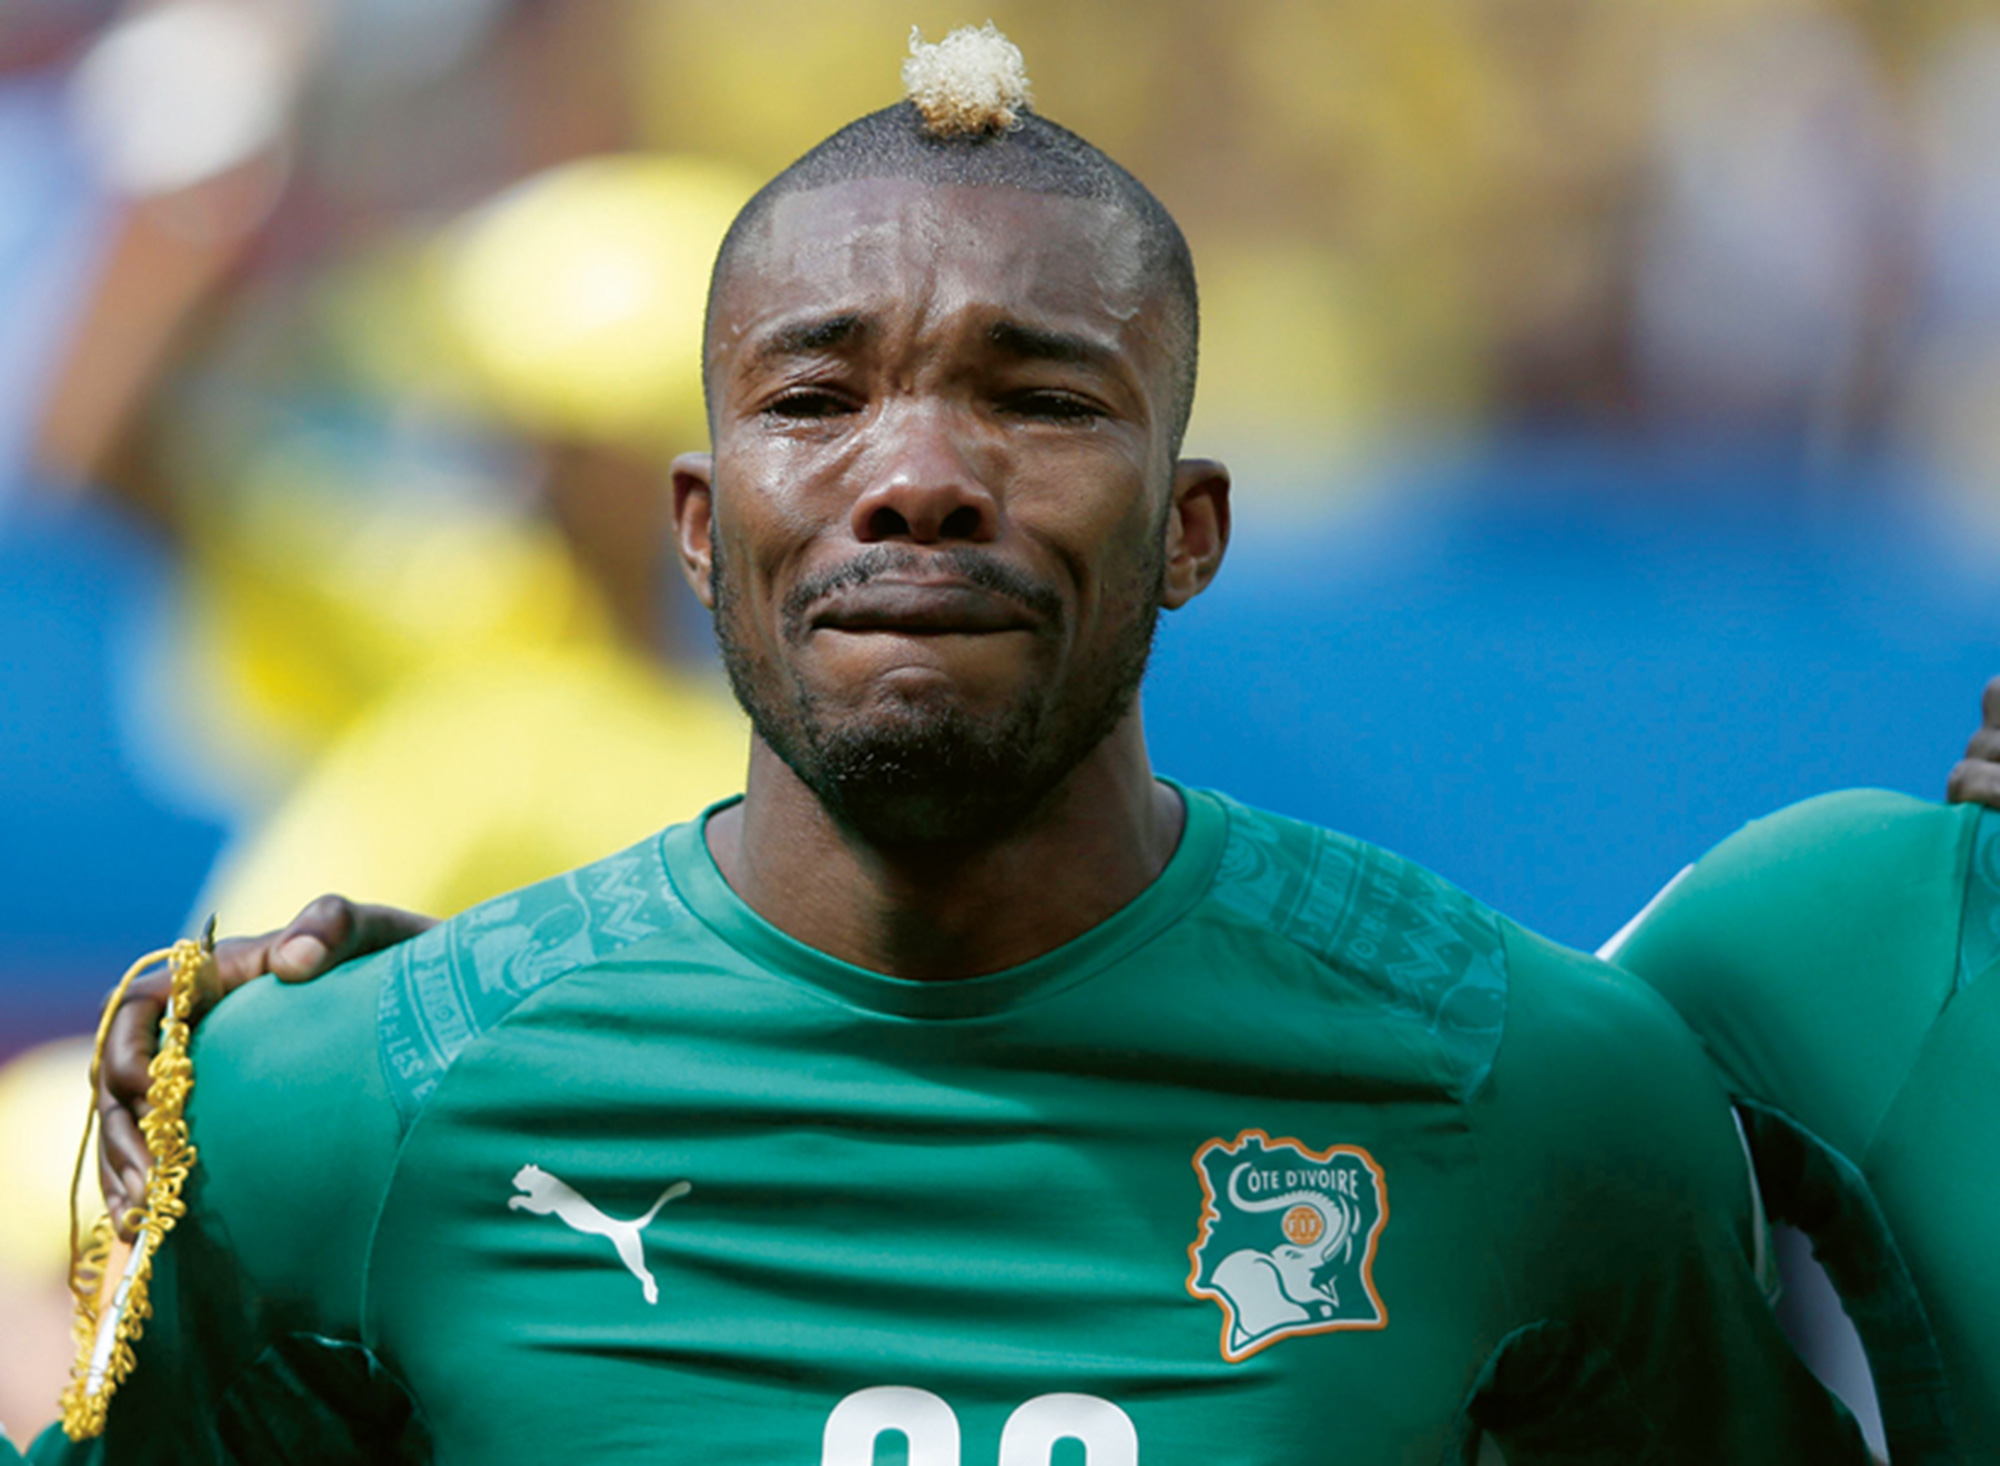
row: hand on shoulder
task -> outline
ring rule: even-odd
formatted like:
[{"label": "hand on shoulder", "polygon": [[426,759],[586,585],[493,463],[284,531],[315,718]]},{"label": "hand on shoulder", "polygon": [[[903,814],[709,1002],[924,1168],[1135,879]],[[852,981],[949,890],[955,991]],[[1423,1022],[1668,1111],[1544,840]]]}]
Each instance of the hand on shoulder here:
[{"label": "hand on shoulder", "polygon": [[1947,784],[1947,801],[1955,803],[1976,803],[2000,809],[2000,676],[1986,684],[1982,699],[1982,725],[1969,740],[1964,757],[1951,771]]},{"label": "hand on shoulder", "polygon": [[[359,903],[330,893],[310,902],[283,928],[258,935],[229,938],[217,943],[216,958],[222,997],[258,977],[268,975],[292,983],[309,982],[341,964],[401,942],[436,925],[436,918],[391,907]],[[168,1001],[169,977],[163,969],[134,981],[107,1032],[96,1097],[100,1121],[99,1180],[110,1215],[121,1219],[143,1194],[150,1160],[138,1121],[145,1114],[150,1064],[157,1049],[159,1026]]]}]

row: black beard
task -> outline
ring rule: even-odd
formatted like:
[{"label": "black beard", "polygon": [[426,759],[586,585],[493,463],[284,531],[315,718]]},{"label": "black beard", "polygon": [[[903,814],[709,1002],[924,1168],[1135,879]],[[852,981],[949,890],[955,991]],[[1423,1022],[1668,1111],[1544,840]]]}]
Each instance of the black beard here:
[{"label": "black beard", "polygon": [[[716,637],[732,688],[758,736],[792,769],[837,823],[878,848],[983,844],[1023,826],[1130,711],[1143,680],[1157,623],[1165,562],[1157,553],[1136,570],[1128,590],[1131,608],[1117,638],[1091,666],[1077,668],[1068,688],[1036,687],[994,719],[977,719],[955,704],[905,705],[894,712],[865,718],[830,719],[819,698],[801,686],[787,692],[776,669],[760,665],[737,632],[733,591],[719,539],[711,548]],[[787,640],[801,639],[804,607],[826,589],[851,585],[918,563],[941,564],[976,584],[1016,596],[1058,625],[1063,611],[1060,597],[988,555],[966,547],[923,553],[888,545],[872,547],[787,599]]]}]

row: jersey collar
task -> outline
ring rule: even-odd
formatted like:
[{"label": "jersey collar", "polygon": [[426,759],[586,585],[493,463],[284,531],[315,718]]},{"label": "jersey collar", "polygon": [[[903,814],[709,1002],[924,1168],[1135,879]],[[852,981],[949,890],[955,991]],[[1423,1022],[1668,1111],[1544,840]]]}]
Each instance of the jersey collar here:
[{"label": "jersey collar", "polygon": [[1216,796],[1163,779],[1181,798],[1187,815],[1176,850],[1158,877],[1125,907],[1062,946],[1019,966],[968,979],[928,983],[896,978],[847,963],[796,940],[760,917],[730,887],[709,853],[704,831],[708,818],[740,801],[740,795],[714,804],[695,820],[668,828],[660,838],[670,881],[689,909],[723,941],[765,969],[820,989],[847,1004],[891,1016],[912,1019],[979,1018],[1070,988],[1135,952],[1181,918],[1208,891],[1225,843],[1228,817]]}]

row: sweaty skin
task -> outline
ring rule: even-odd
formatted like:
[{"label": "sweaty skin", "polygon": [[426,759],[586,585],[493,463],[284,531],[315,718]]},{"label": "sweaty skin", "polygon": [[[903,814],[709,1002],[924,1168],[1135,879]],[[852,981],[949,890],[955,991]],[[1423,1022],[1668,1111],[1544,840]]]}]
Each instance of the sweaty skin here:
[{"label": "sweaty skin", "polygon": [[[732,584],[719,630],[742,651],[743,677],[775,710],[810,705],[835,733],[859,736],[944,718],[979,729],[1030,711],[1030,740],[1061,742],[1130,644],[1133,620],[1183,605],[1213,580],[1227,542],[1229,479],[1218,463],[1171,458],[1172,363],[1163,301],[1141,289],[1132,226],[1107,205],[998,188],[930,188],[898,180],[867,180],[785,198],[718,288],[709,345],[715,455],[686,455],[673,469],[681,562],[696,593],[716,608],[715,549],[724,548]],[[1060,945],[1128,903],[1162,869],[1180,833],[1178,800],[1152,777],[1135,702],[1012,821],[945,841],[887,841],[844,821],[774,749],[764,725],[753,740],[745,803],[709,822],[710,847],[730,883],[761,915],[803,942],[872,970],[913,979],[951,979],[1002,969]],[[889,544],[917,552],[911,567],[787,612],[793,591]],[[970,586],[945,552],[969,552],[1045,592],[1044,610]]]}]

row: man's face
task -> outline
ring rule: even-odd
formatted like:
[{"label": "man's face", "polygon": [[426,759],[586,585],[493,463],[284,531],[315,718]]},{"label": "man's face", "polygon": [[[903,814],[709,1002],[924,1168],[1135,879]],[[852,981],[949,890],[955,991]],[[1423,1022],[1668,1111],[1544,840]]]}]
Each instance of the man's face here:
[{"label": "man's face", "polygon": [[1159,607],[1186,599],[1167,583],[1167,543],[1179,536],[1169,432],[1174,377],[1168,313],[1141,271],[1136,223],[1110,206],[1013,190],[870,180],[782,197],[717,288],[710,342],[715,447],[712,471],[676,474],[684,554],[713,607],[729,676],[758,733],[840,821],[881,845],[988,839],[1027,815],[1132,709]]}]

